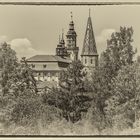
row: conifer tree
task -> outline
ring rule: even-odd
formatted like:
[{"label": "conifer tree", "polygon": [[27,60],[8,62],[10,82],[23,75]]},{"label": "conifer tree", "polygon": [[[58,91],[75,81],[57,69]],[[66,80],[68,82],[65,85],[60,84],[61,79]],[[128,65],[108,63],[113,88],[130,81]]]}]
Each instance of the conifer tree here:
[{"label": "conifer tree", "polygon": [[91,101],[91,97],[87,94],[85,94],[86,92],[84,86],[84,79],[85,75],[82,70],[83,70],[83,66],[80,61],[73,61],[66,70],[63,71],[60,76],[60,80],[59,87],[57,90],[55,89],[49,94],[49,98],[47,98],[47,102],[51,105],[54,105],[62,111],[62,116],[68,121],[75,122],[81,119],[82,117],[82,112],[86,112],[90,105],[89,101]]}]

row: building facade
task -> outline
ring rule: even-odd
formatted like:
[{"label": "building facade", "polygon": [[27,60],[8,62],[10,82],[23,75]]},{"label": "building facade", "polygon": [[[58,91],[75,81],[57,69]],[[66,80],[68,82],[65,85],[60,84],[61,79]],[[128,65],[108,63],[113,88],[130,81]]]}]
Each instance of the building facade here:
[{"label": "building facade", "polygon": [[58,82],[59,77],[59,73],[63,70],[66,69],[71,62],[72,61],[68,58],[64,58],[66,59],[59,57],[61,56],[49,55],[36,55],[32,57],[28,59],[27,58],[27,62],[30,66],[34,72],[35,79],[39,81],[46,81],[50,82],[54,81]]},{"label": "building facade", "polygon": [[[59,41],[57,46],[56,49],[56,54],[54,55],[37,55],[27,59],[27,62],[33,70],[36,79],[42,81],[54,81],[58,82],[59,80],[59,73],[63,70],[67,68],[72,61],[78,60],[79,47],[77,47],[77,34],[74,27],[74,23],[72,15],[72,12],[71,15],[71,20],[69,24],[69,28],[67,33],[66,36],[66,43],[65,45],[64,34],[63,32],[61,38],[59,36]],[[88,71],[92,68],[96,68],[94,67],[98,66],[98,56],[95,39],[93,31],[91,18],[89,13],[85,35],[82,52],[81,55],[81,61],[84,66],[85,66],[83,70]]]}]

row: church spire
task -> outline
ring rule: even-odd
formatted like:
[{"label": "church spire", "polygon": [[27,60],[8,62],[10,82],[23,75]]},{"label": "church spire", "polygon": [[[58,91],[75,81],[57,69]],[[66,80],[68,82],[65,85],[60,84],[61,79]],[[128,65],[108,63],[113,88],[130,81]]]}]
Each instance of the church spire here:
[{"label": "church spire", "polygon": [[69,24],[69,28],[66,36],[67,40],[67,50],[69,54],[69,56],[73,61],[78,59],[78,55],[79,47],[77,47],[77,36],[76,32],[74,28],[73,15],[71,11],[70,15],[71,13],[71,20]]},{"label": "church spire", "polygon": [[63,58],[68,56],[67,50],[65,46],[64,35],[64,31],[62,28],[62,34],[61,39],[59,34],[59,43],[56,48],[56,55],[62,57]]},{"label": "church spire", "polygon": [[62,37],[60,42],[62,43],[60,44],[65,44],[64,37],[64,29],[62,27]]},{"label": "church spire", "polygon": [[61,41],[60,34],[59,35],[59,44],[60,42]]},{"label": "church spire", "polygon": [[73,21],[73,13],[71,11],[71,21]]},{"label": "church spire", "polygon": [[89,67],[96,67],[98,64],[98,54],[97,52],[95,39],[92,25],[91,17],[90,12],[90,8],[89,11],[89,15],[87,23],[85,35],[84,39],[82,52],[81,55],[81,60],[84,66]]},{"label": "church spire", "polygon": [[89,18],[90,16],[90,7],[89,9]]},{"label": "church spire", "polygon": [[95,39],[93,31],[92,23],[90,15],[90,8],[89,11],[89,15],[87,23],[86,31],[84,40],[82,52],[81,56],[84,55],[98,55],[97,52]]},{"label": "church spire", "polygon": [[64,40],[64,29],[62,27],[62,40]]}]

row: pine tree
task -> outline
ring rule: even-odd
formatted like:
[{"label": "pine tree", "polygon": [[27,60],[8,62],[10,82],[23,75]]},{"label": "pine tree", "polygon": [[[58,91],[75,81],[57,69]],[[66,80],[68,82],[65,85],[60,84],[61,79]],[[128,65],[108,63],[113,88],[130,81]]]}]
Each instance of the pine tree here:
[{"label": "pine tree", "polygon": [[84,81],[85,74],[82,72],[83,68],[83,66],[80,61],[73,61],[66,70],[63,71],[60,76],[60,80],[59,87],[58,89],[54,89],[53,92],[50,93],[48,99],[47,97],[47,101],[50,105],[54,105],[62,111],[62,115],[67,121],[76,122],[81,119],[82,119],[82,112],[86,112],[90,105],[91,98],[87,93],[87,95],[85,94]]}]

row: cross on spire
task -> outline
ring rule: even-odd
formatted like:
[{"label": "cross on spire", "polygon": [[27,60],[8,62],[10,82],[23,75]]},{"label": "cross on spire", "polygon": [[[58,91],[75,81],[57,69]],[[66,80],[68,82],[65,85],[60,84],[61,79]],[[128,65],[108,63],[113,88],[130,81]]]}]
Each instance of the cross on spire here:
[{"label": "cross on spire", "polygon": [[71,19],[73,22],[73,13],[71,11]]},{"label": "cross on spire", "polygon": [[89,18],[90,16],[90,7],[89,9]]}]

